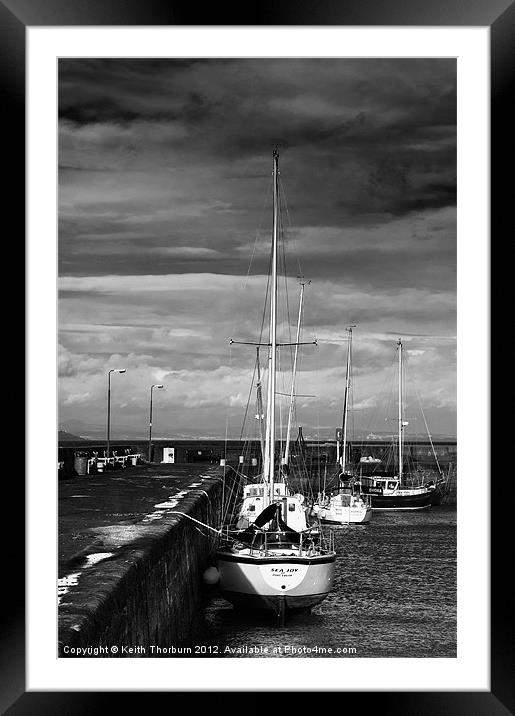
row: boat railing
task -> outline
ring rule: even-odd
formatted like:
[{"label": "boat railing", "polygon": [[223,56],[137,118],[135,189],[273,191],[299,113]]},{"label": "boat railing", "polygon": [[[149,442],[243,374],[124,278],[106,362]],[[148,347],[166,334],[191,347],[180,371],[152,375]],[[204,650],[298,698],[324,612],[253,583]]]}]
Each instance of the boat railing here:
[{"label": "boat railing", "polygon": [[334,533],[330,530],[327,535],[321,532],[315,527],[295,534],[299,539],[294,540],[285,532],[280,532],[256,529],[251,541],[242,540],[242,531],[230,526],[222,528],[221,537],[235,546],[239,545],[243,548],[249,549],[250,555],[258,553],[265,556],[273,554],[273,550],[282,549],[294,550],[298,551],[298,556],[303,557],[314,556],[315,553],[323,555],[334,552]]}]

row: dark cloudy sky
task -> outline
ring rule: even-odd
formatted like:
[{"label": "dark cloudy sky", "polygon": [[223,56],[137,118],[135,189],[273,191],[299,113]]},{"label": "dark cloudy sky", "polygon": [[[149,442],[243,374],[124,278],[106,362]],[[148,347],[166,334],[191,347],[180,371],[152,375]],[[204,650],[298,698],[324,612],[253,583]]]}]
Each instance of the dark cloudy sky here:
[{"label": "dark cloudy sky", "polygon": [[[242,59],[236,60],[72,59],[59,61],[59,370],[60,426],[81,434],[102,435],[105,428],[107,370],[125,366],[127,374],[113,376],[113,437],[144,435],[147,429],[149,385],[163,382],[167,388],[155,394],[155,437],[198,431],[205,435],[224,435],[227,415],[231,433],[237,437],[247,398],[254,357],[248,348],[228,347],[228,339],[254,340],[258,333],[266,282],[270,228],[272,148],[279,146],[282,184],[287,203],[285,241],[292,282],[288,293],[293,321],[297,296],[295,277],[301,270],[307,279],[304,340],[317,337],[320,346],[303,350],[299,382],[303,393],[317,396],[299,403],[299,422],[311,428],[333,428],[341,422],[345,325],[355,322],[354,363],[354,419],[357,430],[385,430],[385,395],[389,393],[397,337],[404,337],[411,380],[434,432],[455,434],[456,330],[456,61],[435,59]],[[423,420],[413,418],[409,430],[423,431]],[[415,411],[415,398],[408,395],[407,412]]]}]

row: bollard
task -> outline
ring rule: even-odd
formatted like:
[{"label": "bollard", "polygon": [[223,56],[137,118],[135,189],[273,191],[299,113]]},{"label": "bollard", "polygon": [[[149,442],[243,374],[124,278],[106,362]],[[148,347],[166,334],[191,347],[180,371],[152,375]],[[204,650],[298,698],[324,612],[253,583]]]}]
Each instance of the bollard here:
[{"label": "bollard", "polygon": [[88,471],[88,457],[83,453],[75,453],[74,458],[74,468],[77,475],[82,476],[86,475]]}]

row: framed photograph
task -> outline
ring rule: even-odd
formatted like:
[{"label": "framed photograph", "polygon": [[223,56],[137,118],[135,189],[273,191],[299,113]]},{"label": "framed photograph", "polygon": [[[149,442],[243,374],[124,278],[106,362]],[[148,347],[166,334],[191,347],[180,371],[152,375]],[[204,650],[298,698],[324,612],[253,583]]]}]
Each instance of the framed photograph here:
[{"label": "framed photograph", "polygon": [[[493,121],[492,168],[501,172],[514,5],[430,8],[420,2],[401,9],[393,3],[366,11],[355,3],[327,10],[262,6],[259,11],[192,20],[191,9],[111,2],[86,10],[78,4],[2,3],[2,57],[10,134],[26,150],[28,375],[26,610],[11,609],[4,644],[3,707],[13,714],[62,708],[86,714],[112,691],[263,691],[345,692],[345,698],[369,700],[388,712],[505,713],[514,706],[504,572],[491,557],[505,545],[502,525],[491,512],[489,422],[490,107]],[[215,526],[228,535],[212,562],[203,565],[203,629],[191,641],[200,651],[170,652],[158,628],[162,604],[184,602],[168,635],[182,633],[196,605],[196,551],[212,543]],[[249,582],[257,550],[259,580],[286,582],[274,606],[274,629],[251,617],[232,617],[235,598],[234,563]],[[307,541],[270,549],[271,534],[293,535],[294,511],[306,498],[302,480],[283,495],[278,473],[293,483],[294,460],[307,460],[310,439],[319,461],[307,525],[297,528]],[[212,514],[219,498],[226,515],[235,481],[254,467],[265,475],[263,493],[245,492],[244,506],[256,511],[256,496],[269,505],[257,519],[239,511],[237,533]],[[329,580],[332,591],[313,616],[283,625],[307,571],[313,598],[317,579]],[[438,486],[408,464],[421,442],[456,499],[439,512],[427,510]],[[380,424],[374,410],[387,356],[394,357],[395,397]],[[299,301],[279,276],[291,254],[300,298],[297,330],[284,328]],[[172,582],[161,582],[159,568],[167,571],[172,527],[183,542]],[[188,464],[187,481],[169,494],[170,467],[180,454]],[[55,468],[70,460],[80,476],[82,461],[90,480],[59,480]],[[351,505],[381,522],[380,529],[349,525]],[[343,504],[348,510],[347,529],[319,528]],[[248,455],[237,445],[242,414],[251,424]],[[57,430],[89,438],[83,442],[57,448]],[[23,212],[23,162],[11,180]],[[422,384],[406,399],[411,362]],[[290,434],[294,405],[308,427]],[[20,552],[13,554],[13,576],[22,584]],[[417,389],[431,405],[416,418]],[[502,221],[503,205],[492,196],[492,219]],[[146,549],[161,566],[156,570],[140,561]],[[236,475],[218,488],[218,473]],[[149,511],[138,514],[136,490]],[[287,439],[276,448],[279,422]],[[347,444],[351,416],[358,426]],[[321,469],[321,444],[330,455]],[[327,478],[336,461],[335,485]],[[234,299],[243,282],[247,294]]]}]

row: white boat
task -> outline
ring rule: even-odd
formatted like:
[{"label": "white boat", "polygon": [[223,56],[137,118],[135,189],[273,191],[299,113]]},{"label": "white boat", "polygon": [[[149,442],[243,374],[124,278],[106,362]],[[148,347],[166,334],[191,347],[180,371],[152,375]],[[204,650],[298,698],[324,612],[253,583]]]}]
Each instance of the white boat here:
[{"label": "white boat", "polygon": [[[289,495],[285,481],[280,476],[280,465],[276,465],[276,362],[278,348],[282,345],[298,345],[298,340],[293,344],[278,343],[277,336],[279,189],[278,151],[273,151],[273,222],[271,258],[269,333],[268,350],[268,368],[266,418],[266,429],[262,441],[263,470],[261,482],[246,486],[238,520],[246,519],[247,525],[226,526],[217,553],[217,564],[220,588],[224,596],[235,605],[248,608],[260,608],[273,611],[277,616],[279,624],[283,624],[287,610],[308,609],[322,601],[332,589],[336,556],[332,544],[332,535],[325,536],[318,525],[311,527],[307,526],[304,505],[300,495]],[[260,395],[260,381],[259,377],[258,407]],[[260,417],[266,413],[258,408]]]},{"label": "white boat", "polygon": [[282,502],[272,502],[246,530],[226,531],[217,554],[217,564],[220,588],[225,598],[236,606],[274,611],[282,625],[288,611],[311,608],[325,599],[333,587],[335,558],[331,534],[326,541],[321,536],[318,529],[299,532],[289,527],[283,520],[284,510]]},{"label": "white boat", "polygon": [[322,522],[334,524],[365,524],[369,523],[372,517],[372,510],[369,498],[360,494],[353,494],[351,489],[341,488],[336,495],[327,496],[321,495],[315,504],[313,510],[320,518]]},{"label": "white boat", "polygon": [[353,325],[346,328],[349,335],[348,342],[343,413],[343,424],[341,434],[341,443],[337,442],[338,486],[336,494],[328,495],[324,492],[320,493],[313,507],[313,511],[317,514],[322,522],[334,524],[368,524],[372,517],[372,511],[370,498],[362,494],[355,480],[353,473],[348,471],[347,458],[347,431],[351,373],[352,343],[352,331],[355,326]]}]

